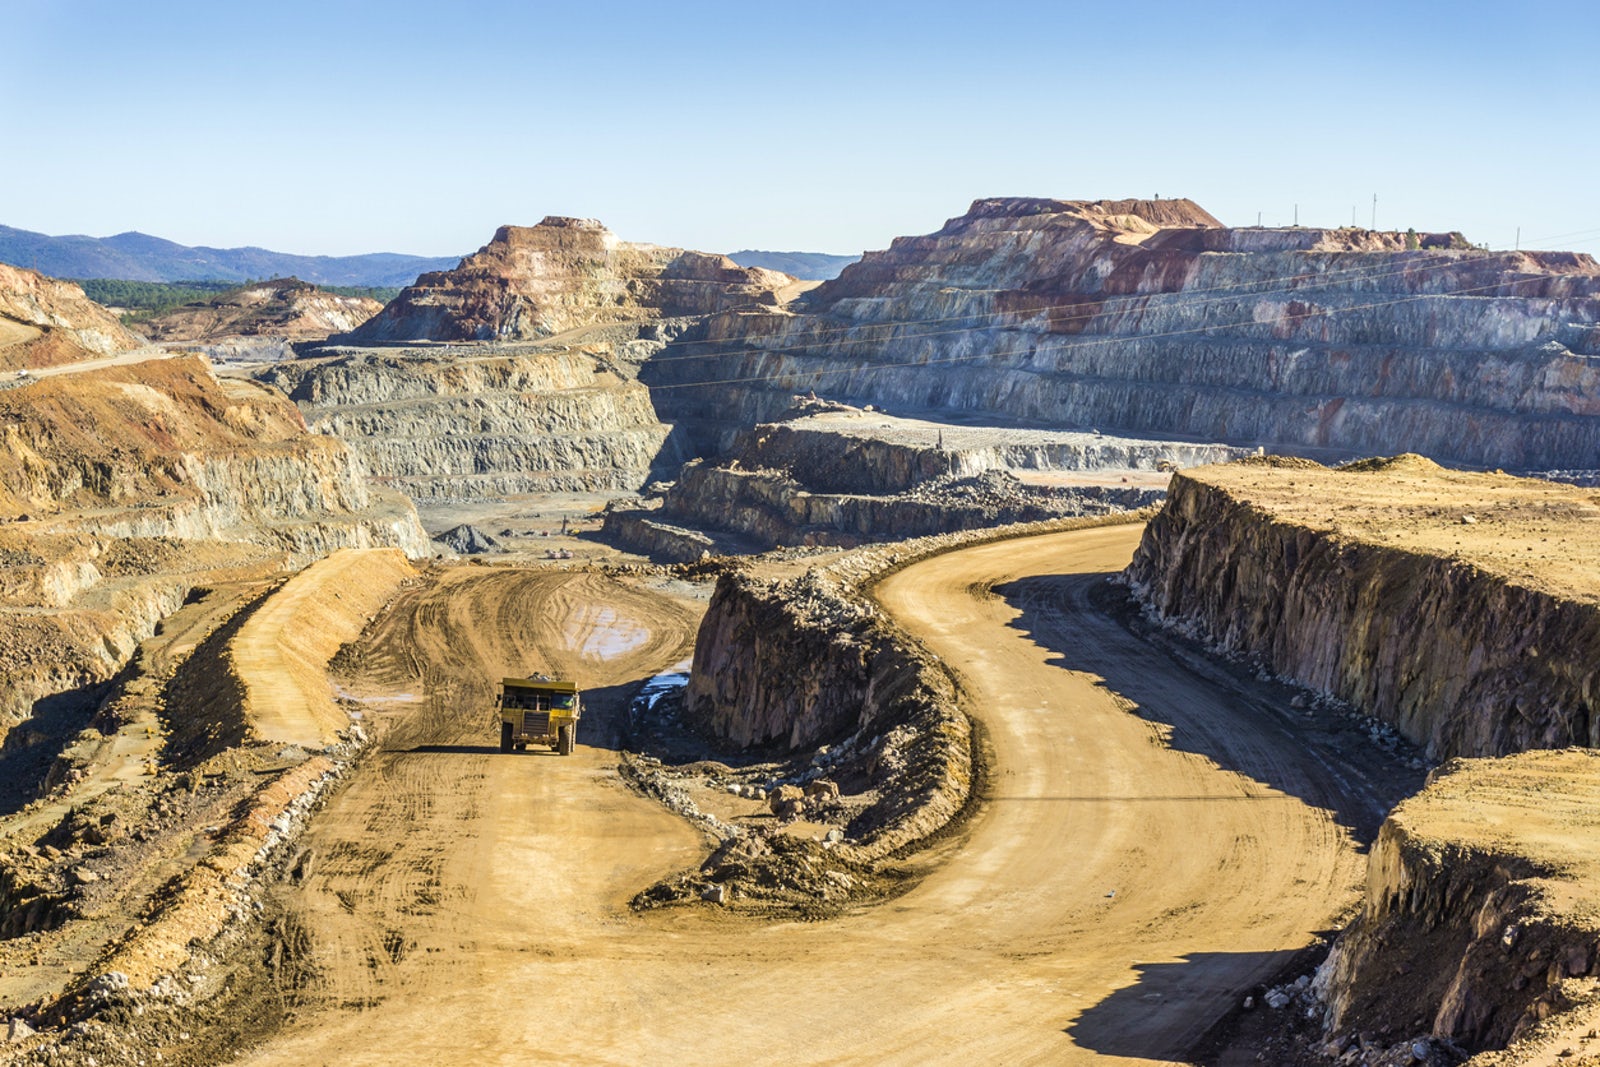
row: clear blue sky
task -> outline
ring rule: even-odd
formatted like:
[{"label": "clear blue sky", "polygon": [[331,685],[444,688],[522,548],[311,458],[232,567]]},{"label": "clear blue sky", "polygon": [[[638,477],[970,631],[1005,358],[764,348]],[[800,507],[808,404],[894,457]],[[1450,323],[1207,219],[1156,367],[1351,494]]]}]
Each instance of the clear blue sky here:
[{"label": "clear blue sky", "polygon": [[1379,226],[1455,229],[1496,246],[1548,237],[1547,246],[1600,250],[1600,5],[1587,2],[1119,3],[744,3],[274,2],[269,3],[0,0],[0,94],[6,150],[0,153],[0,223],[48,232],[104,235],[133,228],[187,243],[340,254],[382,250],[455,255],[484,244],[496,225],[556,214],[597,216],[625,238],[723,251],[746,247],[852,252],[936,228],[978,196],[1190,196],[1230,224],[1287,224],[1298,201],[1302,224],[1367,223],[1377,193]]}]

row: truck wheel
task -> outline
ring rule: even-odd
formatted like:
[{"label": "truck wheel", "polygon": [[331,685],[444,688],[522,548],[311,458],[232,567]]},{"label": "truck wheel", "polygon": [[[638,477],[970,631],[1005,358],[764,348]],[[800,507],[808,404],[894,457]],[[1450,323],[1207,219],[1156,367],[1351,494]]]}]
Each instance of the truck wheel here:
[{"label": "truck wheel", "polygon": [[512,751],[513,745],[513,728],[511,723],[507,722],[502,722],[501,727],[500,750],[503,753],[508,753]]},{"label": "truck wheel", "polygon": [[557,750],[560,755],[567,756],[573,754],[575,747],[575,740],[576,726],[571,722],[560,727],[558,738],[558,745]]}]

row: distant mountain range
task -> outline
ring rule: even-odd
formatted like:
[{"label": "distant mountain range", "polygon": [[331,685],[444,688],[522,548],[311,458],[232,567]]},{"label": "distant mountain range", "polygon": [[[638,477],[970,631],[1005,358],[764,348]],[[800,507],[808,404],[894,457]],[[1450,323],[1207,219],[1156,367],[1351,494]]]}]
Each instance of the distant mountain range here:
[{"label": "distant mountain range", "polygon": [[[392,253],[377,253],[349,256],[304,256],[251,247],[225,249],[187,246],[134,231],[103,238],[79,235],[55,236],[0,225],[0,263],[32,269],[53,277],[81,279],[97,278],[155,282],[200,280],[241,281],[292,277],[319,285],[394,287],[408,286],[423,272],[451,270],[460,257],[426,257]],[[818,253],[742,250],[729,255],[740,266],[776,269],[801,279],[824,280],[836,277],[845,266],[861,257]]]},{"label": "distant mountain range", "polygon": [[422,272],[452,269],[460,257],[426,257],[388,253],[347,256],[302,256],[253,247],[225,249],[187,246],[133,231],[105,238],[82,236],[53,236],[0,225],[0,263],[27,268],[58,278],[101,278],[164,282],[187,280],[243,281],[293,276],[315,284],[384,287],[406,286]]},{"label": "distant mountain range", "polygon": [[805,252],[780,252],[756,250],[743,250],[727,254],[737,264],[744,267],[757,267],[781,271],[799,279],[816,280],[827,280],[835,278],[846,266],[859,260],[861,255],[850,256]]}]

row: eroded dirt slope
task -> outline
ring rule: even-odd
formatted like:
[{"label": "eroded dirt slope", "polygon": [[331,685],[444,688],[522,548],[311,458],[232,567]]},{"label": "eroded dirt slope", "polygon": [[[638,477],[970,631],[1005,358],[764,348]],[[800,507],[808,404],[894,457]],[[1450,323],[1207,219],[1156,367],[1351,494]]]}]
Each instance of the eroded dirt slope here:
[{"label": "eroded dirt slope", "polygon": [[281,278],[245,285],[200,302],[170,309],[142,323],[142,330],[156,342],[204,342],[236,337],[270,337],[293,340],[323,340],[332,333],[353,330],[382,309],[382,303],[369,297],[345,296],[320,290],[317,286],[294,278]]},{"label": "eroded dirt slope", "polygon": [[136,348],[140,342],[108,310],[86,297],[80,286],[32,271],[0,264],[0,369],[36,368],[96,357],[103,357]]}]

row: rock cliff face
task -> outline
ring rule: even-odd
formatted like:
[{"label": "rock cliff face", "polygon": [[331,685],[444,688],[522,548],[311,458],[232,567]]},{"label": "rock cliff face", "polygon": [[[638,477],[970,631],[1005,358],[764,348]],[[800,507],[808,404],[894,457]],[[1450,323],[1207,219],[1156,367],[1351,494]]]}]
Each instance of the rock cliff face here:
[{"label": "rock cliff face", "polygon": [[1330,694],[1389,722],[1434,757],[1500,755],[1528,749],[1600,742],[1600,577],[1592,550],[1600,530],[1600,499],[1590,490],[1504,476],[1447,472],[1416,456],[1331,470],[1307,461],[1248,462],[1176,474],[1165,507],[1150,524],[1128,573],[1135,593],[1151,612],[1226,650],[1257,658],[1272,672]]},{"label": "rock cliff face", "polygon": [[311,284],[290,278],[245,285],[206,302],[169,310],[146,321],[141,328],[155,342],[217,342],[233,338],[266,337],[296,341],[323,340],[331,334],[352,331],[381,310],[383,305],[371,298],[343,296],[323,291]]},{"label": "rock cliff face", "polygon": [[[315,430],[338,435],[360,451],[374,477],[430,502],[545,492],[635,491],[656,471],[687,459],[656,414],[647,390],[634,380],[638,364],[703,315],[748,306],[774,305],[806,286],[776,272],[739,267],[724,257],[622,241],[594,220],[548,218],[536,227],[502,227],[489,244],[451,271],[424,275],[373,319],[304,360],[271,369],[262,376],[299,402]],[[411,340],[450,343],[425,349],[348,347]]]},{"label": "rock cliff face", "polygon": [[1044,423],[1295,449],[1367,454],[1415,451],[1446,460],[1512,469],[1590,468],[1600,448],[1600,266],[1584,254],[1476,251],[1455,235],[1307,229],[1226,229],[1189,201],[1075,201],[985,199],[932,235],[897,239],[887,251],[871,253],[790,307],[715,314],[694,334],[644,371],[664,415],[710,443],[734,427],[771,419],[797,390],[905,409],[999,412]]},{"label": "rock cliff face", "polygon": [[893,416],[885,412],[801,401],[782,421],[759,425],[740,435],[727,457],[744,466],[792,471],[812,492],[842,494],[889,494],[906,492],[937,478],[970,478],[997,470],[1025,475],[1071,472],[1126,471],[1161,471],[1222,462],[1248,455],[1248,450],[1213,444],[1147,440],[1109,436],[1096,432],[1064,432],[1006,425],[947,424]]},{"label": "rock cliff face", "polygon": [[[1159,488],[1091,486],[1081,487],[1029,487],[1004,470],[967,478],[949,477],[932,480],[907,493],[888,495],[815,493],[787,472],[768,469],[746,470],[710,465],[698,460],[683,466],[659,509],[645,515],[666,523],[742,535],[758,549],[800,545],[853,547],[857,545],[1056,518],[1132,510],[1160,502],[1163,494]],[[611,513],[621,519],[628,512]]]},{"label": "rock cliff face", "polygon": [[0,454],[0,641],[8,668],[0,682],[0,728],[23,718],[41,698],[93,687],[114,675],[160,619],[175,610],[193,585],[229,574],[256,573],[302,564],[341,547],[397,546],[416,556],[428,554],[428,541],[408,500],[368,488],[362,468],[349,449],[334,439],[308,434],[294,405],[253,383],[216,380],[199,359],[172,359],[49,379],[0,394],[0,428],[6,447]]},{"label": "rock cliff face", "polygon": [[856,545],[1001,525],[1135,509],[1161,500],[1163,477],[1132,485],[1126,475],[1230,459],[1245,452],[1225,446],[1151,441],[1011,427],[935,423],[802,399],[782,422],[762,424],[738,435],[728,452],[713,462],[693,461],[682,468],[658,506],[608,511],[605,527],[626,545],[661,558],[683,561],[743,543],[756,549],[800,545]]},{"label": "rock cliff face", "polygon": [[110,312],[87,298],[78,286],[30,271],[0,264],[0,369],[8,370],[73,362],[136,348],[140,343]]},{"label": "rock cliff face", "polygon": [[971,791],[974,761],[971,725],[959,708],[951,679],[933,657],[889,622],[861,590],[875,575],[912,554],[886,555],[869,551],[849,556],[789,580],[765,581],[734,574],[720,578],[699,633],[685,701],[684,718],[729,747],[799,752],[832,742],[829,758],[838,773],[862,776],[875,799],[852,824],[843,854],[855,861],[876,861],[944,827],[963,808]]},{"label": "rock cliff face", "polygon": [[1400,804],[1385,823],[1369,857],[1367,893],[1360,918],[1342,935],[1315,982],[1329,1009],[1325,1027],[1336,1043],[1351,1042],[1356,1030],[1409,1036],[1420,1031],[1453,1041],[1470,1052],[1499,1049],[1525,1036],[1534,1025],[1564,1010],[1600,970],[1600,918],[1593,904],[1600,874],[1592,844],[1600,830],[1600,755],[1587,749],[1527,753],[1501,760],[1461,760],[1444,767],[1422,793]]},{"label": "rock cliff face", "polygon": [[[1366,900],[1360,917],[1342,934],[1314,983],[1325,1008],[1326,1049],[1334,1055],[1375,1042],[1405,1051],[1415,1037],[1446,1039],[1473,1053],[1532,1039],[1530,1031],[1593,993],[1600,949],[1600,868],[1593,849],[1600,784],[1600,572],[1593,552],[1600,534],[1600,497],[1592,490],[1512,477],[1447,471],[1416,455],[1329,469],[1306,460],[1255,460],[1179,473],[1127,572],[1133,589],[1150,613],[1208,643],[1253,659],[1275,674],[1333,695],[1393,724],[1447,764],[1389,816],[1370,854]],[[1559,1040],[1534,1059],[1512,1050],[1474,1063],[1558,1062]]]},{"label": "rock cliff face", "polygon": [[618,365],[616,343],[587,346],[341,350],[335,355],[274,365],[259,376],[298,402],[312,430],[341,438],[360,455],[372,477],[419,500],[436,501],[543,492],[632,491],[643,484],[657,467],[684,459],[668,441],[672,429],[658,421],[647,390]]},{"label": "rock cliff face", "polygon": [[[870,622],[875,615],[864,602],[848,597],[816,575],[779,584],[732,574],[719,580],[698,637],[686,698],[686,714],[710,734],[740,748],[773,745],[790,752],[836,739],[859,728],[868,712],[870,692],[894,682],[906,664],[898,658],[876,670]],[[798,662],[808,665],[803,677],[797,677],[793,668]],[[770,684],[774,678],[786,679],[785,684]]]},{"label": "rock cliff face", "polygon": [[502,226],[489,244],[465,259],[453,270],[422,275],[376,317],[340,339],[349,344],[407,341],[533,340],[585,326],[719,312],[745,306],[777,305],[780,293],[793,289],[796,280],[775,271],[741,267],[723,256],[621,241],[596,220],[548,217],[535,227]]}]

